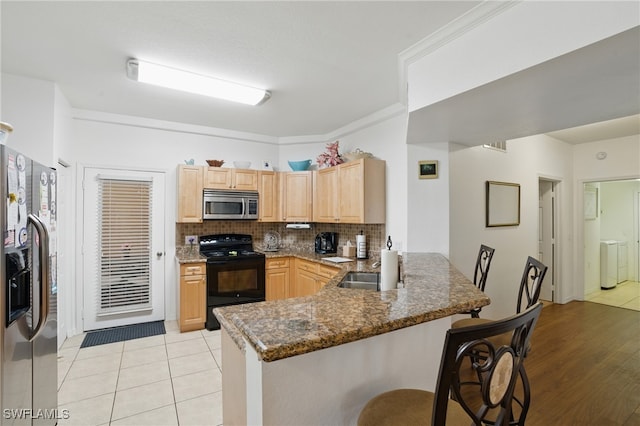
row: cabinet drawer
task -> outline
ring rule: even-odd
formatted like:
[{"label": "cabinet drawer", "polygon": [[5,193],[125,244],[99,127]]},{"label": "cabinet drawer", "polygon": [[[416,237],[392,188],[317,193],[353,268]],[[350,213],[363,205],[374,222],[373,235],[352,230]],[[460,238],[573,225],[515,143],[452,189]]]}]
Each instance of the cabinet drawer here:
[{"label": "cabinet drawer", "polygon": [[332,278],[339,270],[340,269],[320,264],[318,267],[318,275],[327,278]]},{"label": "cabinet drawer", "polygon": [[206,263],[190,263],[188,264],[180,264],[180,276],[201,275],[206,275]]},{"label": "cabinet drawer", "polygon": [[317,263],[305,260],[299,259],[297,259],[296,264],[297,262],[297,267],[298,269],[317,274],[319,265]]},{"label": "cabinet drawer", "polygon": [[273,259],[267,259],[266,261],[265,268],[267,269],[288,268],[289,268],[290,264],[290,259],[288,258],[277,258]]}]

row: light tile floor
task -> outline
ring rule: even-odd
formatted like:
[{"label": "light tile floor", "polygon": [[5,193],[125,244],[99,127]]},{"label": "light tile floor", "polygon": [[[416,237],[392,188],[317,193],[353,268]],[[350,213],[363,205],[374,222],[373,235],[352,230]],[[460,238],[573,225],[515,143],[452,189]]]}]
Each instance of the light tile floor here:
[{"label": "light tile floor", "polygon": [[209,425],[216,426],[222,424],[221,352],[220,331],[200,331],[180,333],[176,321],[166,321],[165,326],[167,334],[80,349],[84,334],[67,339],[58,353],[58,402],[60,410],[67,410],[69,418],[58,421],[59,426],[70,425],[96,426],[109,425]]},{"label": "light tile floor", "polygon": [[633,281],[626,281],[619,284],[615,287],[611,289],[601,290],[586,295],[585,300],[587,301],[625,308],[640,311],[640,283]]}]

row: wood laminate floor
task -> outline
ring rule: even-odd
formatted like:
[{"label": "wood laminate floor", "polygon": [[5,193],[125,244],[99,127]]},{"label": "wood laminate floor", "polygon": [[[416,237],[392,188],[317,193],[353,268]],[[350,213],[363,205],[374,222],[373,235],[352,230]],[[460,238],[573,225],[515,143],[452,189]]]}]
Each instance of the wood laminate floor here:
[{"label": "wood laminate floor", "polygon": [[571,425],[622,425],[627,426],[640,425],[640,311],[589,302],[574,301],[567,304],[550,304],[544,308],[532,338],[532,349],[525,363],[532,390],[531,408],[526,422],[528,426]]}]

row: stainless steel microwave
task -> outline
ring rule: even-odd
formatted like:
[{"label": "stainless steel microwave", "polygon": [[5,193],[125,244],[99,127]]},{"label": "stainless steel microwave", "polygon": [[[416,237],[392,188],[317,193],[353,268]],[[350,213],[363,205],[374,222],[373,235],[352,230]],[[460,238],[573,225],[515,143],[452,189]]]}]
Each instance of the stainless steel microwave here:
[{"label": "stainless steel microwave", "polygon": [[258,193],[254,191],[233,191],[213,190],[205,189],[203,200],[203,219],[258,219]]}]

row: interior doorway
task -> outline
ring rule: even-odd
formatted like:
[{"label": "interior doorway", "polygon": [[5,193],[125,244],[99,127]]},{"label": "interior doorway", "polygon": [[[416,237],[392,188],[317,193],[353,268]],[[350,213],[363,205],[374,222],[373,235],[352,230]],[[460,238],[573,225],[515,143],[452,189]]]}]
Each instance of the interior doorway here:
[{"label": "interior doorway", "polygon": [[539,234],[538,245],[538,260],[545,264],[548,268],[541,290],[540,299],[543,300],[553,302],[556,297],[555,293],[557,280],[556,268],[557,262],[557,255],[559,251],[557,233],[558,216],[557,201],[557,187],[558,181],[539,178],[539,212],[538,219],[539,223],[538,230]]},{"label": "interior doorway", "polygon": [[[629,309],[640,310],[640,283],[638,283],[640,275],[640,179],[621,179],[608,181],[588,182],[583,183],[584,213],[583,238],[584,274],[584,300],[597,303],[601,303]],[[604,276],[613,277],[613,281],[602,288],[603,280],[601,246],[608,247],[613,243],[619,247],[614,253],[607,249],[607,260],[616,257],[614,270],[607,261]],[[604,240],[608,243],[601,244]]]}]

